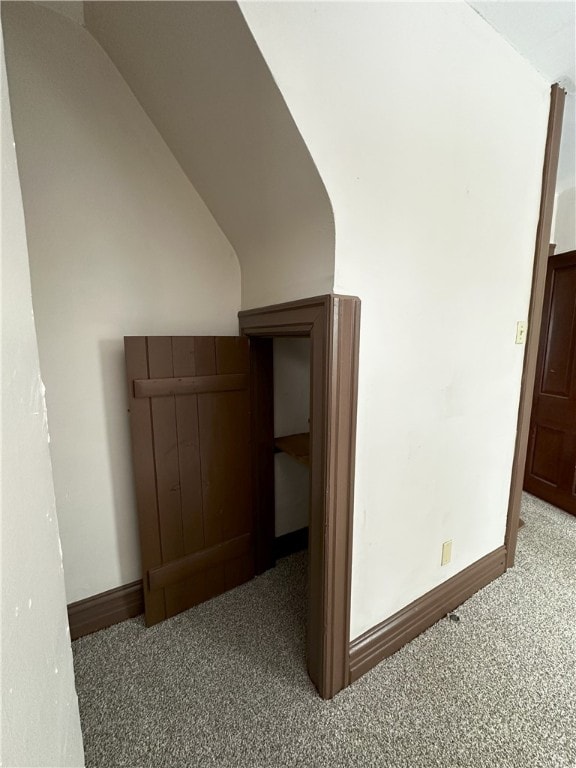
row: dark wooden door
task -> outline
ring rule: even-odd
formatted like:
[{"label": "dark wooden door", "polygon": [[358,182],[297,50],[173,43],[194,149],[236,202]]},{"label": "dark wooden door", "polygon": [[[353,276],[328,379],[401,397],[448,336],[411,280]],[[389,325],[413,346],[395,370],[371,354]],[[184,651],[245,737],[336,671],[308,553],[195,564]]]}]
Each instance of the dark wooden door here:
[{"label": "dark wooden door", "polygon": [[247,581],[254,575],[254,526],[252,510],[249,367],[249,346],[246,337],[125,337],[125,347],[135,482],[140,533],[146,622],[149,626]]},{"label": "dark wooden door", "polygon": [[549,257],[543,313],[543,318],[539,348],[524,485],[527,491],[571,513],[576,515],[576,251]]}]

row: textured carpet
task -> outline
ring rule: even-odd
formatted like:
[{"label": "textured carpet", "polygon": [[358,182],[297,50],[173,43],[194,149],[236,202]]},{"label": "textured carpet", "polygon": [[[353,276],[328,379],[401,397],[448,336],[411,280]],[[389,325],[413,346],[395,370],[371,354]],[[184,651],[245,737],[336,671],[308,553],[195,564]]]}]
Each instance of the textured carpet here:
[{"label": "textured carpet", "polygon": [[273,570],[234,591],[148,630],[138,618],[73,643],[87,765],[108,768],[119,766],[246,768],[296,766],[336,768],[347,766],[390,768],[575,768],[576,759],[576,519],[527,495],[521,512],[526,525],[520,532],[516,567],[460,607],[460,623],[444,619],[328,703],[319,699],[305,673],[304,651],[305,555],[286,558]]}]

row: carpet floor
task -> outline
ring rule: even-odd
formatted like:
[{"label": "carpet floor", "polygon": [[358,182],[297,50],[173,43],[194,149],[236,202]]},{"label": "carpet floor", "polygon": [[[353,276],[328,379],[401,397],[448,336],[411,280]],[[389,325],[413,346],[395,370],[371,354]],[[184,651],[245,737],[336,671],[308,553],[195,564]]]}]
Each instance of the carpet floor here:
[{"label": "carpet floor", "polygon": [[307,676],[304,657],[305,553],[281,560],[276,568],[242,587],[147,630],[140,619],[130,620],[73,643],[87,767],[113,768],[122,766],[160,768],[346,768],[575,768],[576,760],[576,519],[533,497],[524,497],[516,566],[461,606],[459,623],[444,619],[329,702],[320,700]]}]

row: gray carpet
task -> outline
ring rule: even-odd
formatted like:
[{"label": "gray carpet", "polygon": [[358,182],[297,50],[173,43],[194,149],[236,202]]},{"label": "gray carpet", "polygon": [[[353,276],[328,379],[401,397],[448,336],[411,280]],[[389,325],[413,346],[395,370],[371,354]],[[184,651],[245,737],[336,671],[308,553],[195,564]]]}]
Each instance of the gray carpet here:
[{"label": "gray carpet", "polygon": [[330,702],[320,701],[306,675],[304,657],[305,556],[297,555],[279,562],[277,568],[234,591],[147,631],[137,618],[73,643],[87,765],[108,768],[119,766],[249,768],[295,766],[337,768],[347,766],[390,768],[575,768],[576,759],[576,519],[527,495],[521,512],[526,525],[520,532],[516,567],[459,608],[460,623],[444,619]]}]

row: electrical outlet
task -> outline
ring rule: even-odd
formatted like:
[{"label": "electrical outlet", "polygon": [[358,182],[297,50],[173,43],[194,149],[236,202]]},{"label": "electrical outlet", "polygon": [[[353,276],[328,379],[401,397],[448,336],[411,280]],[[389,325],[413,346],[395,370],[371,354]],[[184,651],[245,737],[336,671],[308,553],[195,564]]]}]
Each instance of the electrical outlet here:
[{"label": "electrical outlet", "polygon": [[520,345],[525,344],[527,333],[527,328],[528,326],[527,321],[518,321],[517,324],[515,344]]},{"label": "electrical outlet", "polygon": [[452,539],[443,543],[442,548],[442,553],[441,564],[442,566],[446,565],[450,562],[451,558],[452,550]]}]

